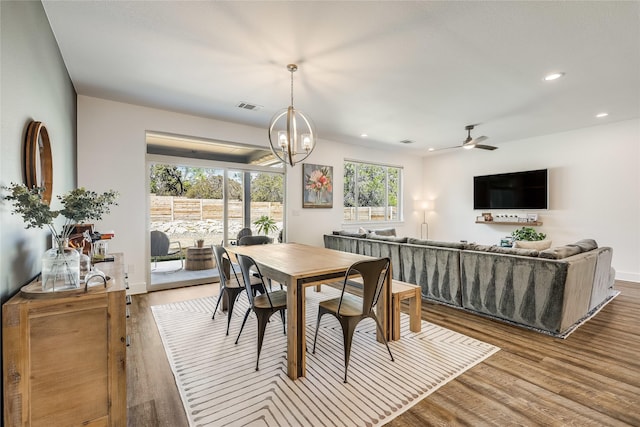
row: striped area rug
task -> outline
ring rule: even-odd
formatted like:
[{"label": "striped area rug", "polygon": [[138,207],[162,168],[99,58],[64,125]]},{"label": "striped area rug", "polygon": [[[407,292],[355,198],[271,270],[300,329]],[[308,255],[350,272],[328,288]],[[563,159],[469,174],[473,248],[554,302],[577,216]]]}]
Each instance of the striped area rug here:
[{"label": "striped area rug", "polygon": [[257,348],[257,322],[252,314],[248,320],[238,345],[234,345],[248,302],[245,295],[241,294],[235,306],[229,336],[225,336],[227,313],[219,313],[211,320],[216,296],[151,307],[191,426],[375,426],[384,424],[405,411],[438,388],[499,350],[499,348],[424,321],[420,333],[409,332],[409,317],[402,313],[402,339],[389,343],[396,362],[391,362],[385,346],[375,340],[375,322],[368,318],[361,323],[354,336],[347,384],[343,383],[343,356],[342,335],[339,323],[331,315],[323,316],[315,355],[311,353],[315,328],[318,301],[340,295],[335,289],[323,285],[322,293],[317,293],[311,288],[307,288],[307,376],[294,382],[286,375],[286,338],[280,318],[276,313],[268,324],[260,362],[260,371],[255,371]]}]

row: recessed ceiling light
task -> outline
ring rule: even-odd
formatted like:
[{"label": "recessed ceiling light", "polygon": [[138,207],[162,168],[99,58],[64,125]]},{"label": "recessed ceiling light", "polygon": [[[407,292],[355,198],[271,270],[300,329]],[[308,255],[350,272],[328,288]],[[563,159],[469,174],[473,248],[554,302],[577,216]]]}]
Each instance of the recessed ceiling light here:
[{"label": "recessed ceiling light", "polygon": [[435,150],[432,146],[431,148],[428,149],[429,152],[431,152]]},{"label": "recessed ceiling light", "polygon": [[543,78],[546,81],[552,81],[564,76],[565,73],[563,72],[557,72],[549,74]]},{"label": "recessed ceiling light", "polygon": [[368,136],[368,134],[364,133],[363,133],[359,136],[363,138],[369,137]]},{"label": "recessed ceiling light", "polygon": [[598,114],[597,113],[596,118],[600,118],[607,117],[609,113],[603,112]]}]

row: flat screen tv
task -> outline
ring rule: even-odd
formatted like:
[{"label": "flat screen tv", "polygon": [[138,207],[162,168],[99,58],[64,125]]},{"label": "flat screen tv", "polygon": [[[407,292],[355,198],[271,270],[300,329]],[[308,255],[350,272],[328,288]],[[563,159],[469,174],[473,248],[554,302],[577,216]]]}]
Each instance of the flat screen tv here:
[{"label": "flat screen tv", "polygon": [[491,209],[548,209],[548,169],[480,176],[474,176],[474,209],[478,210]]}]

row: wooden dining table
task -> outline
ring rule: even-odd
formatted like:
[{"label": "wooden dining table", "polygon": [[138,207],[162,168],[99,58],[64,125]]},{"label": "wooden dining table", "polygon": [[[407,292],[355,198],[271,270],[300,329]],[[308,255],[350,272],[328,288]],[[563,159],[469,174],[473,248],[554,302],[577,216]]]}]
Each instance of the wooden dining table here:
[{"label": "wooden dining table", "polygon": [[[263,276],[283,284],[287,287],[287,374],[293,380],[305,376],[306,368],[305,307],[305,287],[341,280],[350,266],[355,262],[374,259],[368,256],[296,243],[283,243],[251,246],[230,246],[226,248],[228,252],[252,257],[258,265]],[[391,272],[390,270],[376,308],[376,314],[382,326],[386,339],[390,340],[391,324]],[[379,335],[378,340],[383,340]]]}]

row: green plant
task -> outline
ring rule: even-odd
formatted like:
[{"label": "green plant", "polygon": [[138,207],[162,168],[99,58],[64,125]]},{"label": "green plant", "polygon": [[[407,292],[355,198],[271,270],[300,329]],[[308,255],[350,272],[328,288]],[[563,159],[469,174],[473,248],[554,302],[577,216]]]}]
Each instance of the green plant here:
[{"label": "green plant", "polygon": [[[11,193],[3,198],[12,202],[14,206],[12,214],[20,214],[26,224],[26,228],[39,228],[48,227],[58,242],[58,247],[62,249],[64,240],[68,238],[74,225],[89,220],[100,220],[104,214],[109,213],[110,205],[117,205],[116,200],[118,193],[112,190],[99,195],[82,187],[74,189],[62,196],[56,196],[63,206],[61,210],[52,210],[49,205],[43,202],[42,197],[44,189],[39,187],[28,188],[23,184],[12,183],[10,187],[2,187]],[[56,229],[54,219],[61,215],[66,218],[60,233]]]},{"label": "green plant", "polygon": [[538,241],[543,240],[547,237],[545,233],[540,233],[536,232],[533,228],[529,227],[523,227],[514,231],[510,234],[513,236],[514,240],[521,241]]},{"label": "green plant", "polygon": [[267,215],[263,215],[255,221],[254,220],[254,225],[256,225],[258,233],[263,233],[268,236],[272,231],[276,231],[277,227],[275,221]]}]

